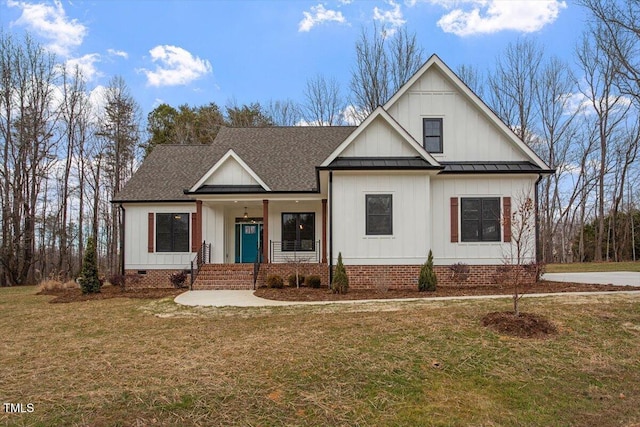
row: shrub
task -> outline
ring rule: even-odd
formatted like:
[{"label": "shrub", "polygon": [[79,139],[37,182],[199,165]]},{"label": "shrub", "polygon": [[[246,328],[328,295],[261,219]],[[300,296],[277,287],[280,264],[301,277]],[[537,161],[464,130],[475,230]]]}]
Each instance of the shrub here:
[{"label": "shrub", "polygon": [[280,289],[284,287],[284,282],[282,277],[278,275],[274,274],[272,274],[267,277],[267,287],[272,288]]},{"label": "shrub", "polygon": [[177,271],[179,272],[175,272],[170,275],[170,281],[175,288],[179,288],[183,287],[185,282],[187,278],[187,275],[185,271]]},{"label": "shrub", "polygon": [[347,273],[343,263],[342,258],[341,252],[339,252],[338,258],[338,262],[335,270],[332,283],[332,287],[333,293],[337,293],[342,294],[347,293],[349,286]]},{"label": "shrub", "polygon": [[72,289],[80,287],[75,281],[71,280],[64,282],[58,280],[48,279],[38,284],[36,288],[37,292],[57,290]]},{"label": "shrub", "polygon": [[433,269],[433,257],[432,252],[430,249],[427,260],[421,268],[418,283],[418,287],[420,292],[428,291],[432,292],[436,290],[437,278]]},{"label": "shrub", "polygon": [[94,239],[93,237],[89,237],[86,247],[81,272],[79,279],[80,284],[83,294],[94,293],[99,293],[102,284],[100,278],[98,277],[97,256]]},{"label": "shrub", "polygon": [[137,285],[140,281],[142,278],[142,276],[136,273],[130,273],[125,275],[125,286],[127,282],[128,283],[133,285]]},{"label": "shrub", "polygon": [[463,282],[467,281],[470,272],[470,268],[468,264],[461,262],[452,265],[448,268],[452,271],[452,277],[454,282],[459,284]]},{"label": "shrub", "polygon": [[298,279],[296,284],[296,275],[297,274],[293,273],[288,276],[287,281],[289,286],[292,287],[301,286],[305,281],[305,276],[301,274],[298,274]]},{"label": "shrub", "polygon": [[123,288],[124,288],[125,284],[125,276],[121,274],[116,273],[109,276],[108,282],[112,284],[111,285],[115,286],[119,286]]},{"label": "shrub", "polygon": [[306,282],[310,288],[320,288],[321,286],[321,280],[320,276],[315,275],[311,275],[306,278]]}]

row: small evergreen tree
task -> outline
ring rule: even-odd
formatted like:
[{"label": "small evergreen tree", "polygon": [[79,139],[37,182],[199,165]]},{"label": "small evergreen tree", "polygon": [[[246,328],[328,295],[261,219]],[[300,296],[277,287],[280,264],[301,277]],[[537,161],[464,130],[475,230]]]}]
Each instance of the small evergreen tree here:
[{"label": "small evergreen tree", "polygon": [[338,258],[338,262],[335,270],[332,283],[332,287],[333,293],[337,293],[342,294],[347,293],[349,287],[348,278],[342,259],[341,252],[339,252]]},{"label": "small evergreen tree", "polygon": [[436,290],[437,278],[433,268],[433,257],[432,252],[430,249],[427,260],[421,268],[418,283],[418,287],[420,292],[428,291],[432,292]]},{"label": "small evergreen tree", "polygon": [[86,247],[80,278],[80,283],[83,294],[94,293],[100,292],[101,283],[98,276],[97,255],[94,238],[89,236]]}]

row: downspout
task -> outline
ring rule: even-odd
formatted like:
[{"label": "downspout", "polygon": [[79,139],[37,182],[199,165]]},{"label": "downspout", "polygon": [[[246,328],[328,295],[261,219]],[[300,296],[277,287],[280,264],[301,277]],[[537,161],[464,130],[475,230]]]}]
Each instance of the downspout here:
[{"label": "downspout", "polygon": [[332,237],[333,233],[333,215],[332,217],[333,206],[332,197],[333,193],[332,189],[333,177],[333,172],[331,169],[329,172],[329,186],[328,190],[329,206],[329,238],[328,236],[329,243],[328,247],[329,251],[329,287],[330,289],[333,277],[333,241]]},{"label": "downspout", "polygon": [[119,206],[121,210],[121,218],[120,241],[120,261],[121,269],[120,273],[123,277],[125,274],[125,241],[124,243],[125,235],[125,221],[126,215],[125,217],[126,212],[124,207],[121,203]]},{"label": "downspout", "polygon": [[540,234],[539,229],[540,225],[539,218],[539,184],[543,177],[540,173],[535,183],[534,189],[535,207],[535,247],[536,261],[537,263],[541,262],[540,245]]}]

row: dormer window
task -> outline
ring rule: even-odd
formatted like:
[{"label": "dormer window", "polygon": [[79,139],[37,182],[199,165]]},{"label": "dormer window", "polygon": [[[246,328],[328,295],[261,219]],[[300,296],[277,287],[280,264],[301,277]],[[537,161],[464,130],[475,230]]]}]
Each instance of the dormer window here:
[{"label": "dormer window", "polygon": [[426,151],[430,153],[443,153],[443,118],[423,118],[423,135],[424,133],[423,145]]}]

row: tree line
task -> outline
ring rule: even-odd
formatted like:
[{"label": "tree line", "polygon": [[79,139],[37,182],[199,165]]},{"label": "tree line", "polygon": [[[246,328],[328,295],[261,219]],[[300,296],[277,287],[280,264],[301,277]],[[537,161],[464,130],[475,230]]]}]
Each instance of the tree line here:
[{"label": "tree line", "polygon": [[[28,284],[50,275],[71,278],[78,274],[87,238],[94,235],[103,274],[120,271],[120,208],[109,202],[157,144],[211,144],[221,126],[331,126],[358,123],[386,100],[419,69],[425,59],[423,50],[406,28],[391,32],[375,26],[371,29],[363,28],[355,44],[355,59],[348,88],[342,88],[334,77],[320,74],[308,78],[299,103],[289,99],[239,105],[233,101],[223,108],[213,103],[201,106],[161,104],[149,113],[144,124],[139,107],[122,77],[112,77],[97,103],[80,70],[67,68],[28,35],[21,37],[0,30],[0,194],[2,234],[0,244],[0,285]],[[546,262],[637,259],[640,246],[638,145],[640,140],[640,63],[638,59],[640,6],[634,1],[580,0],[581,5],[589,11],[590,20],[571,58],[549,57],[535,38],[522,38],[508,45],[488,71],[464,64],[455,73],[523,140],[557,172],[540,180],[539,189],[540,258]]]}]

